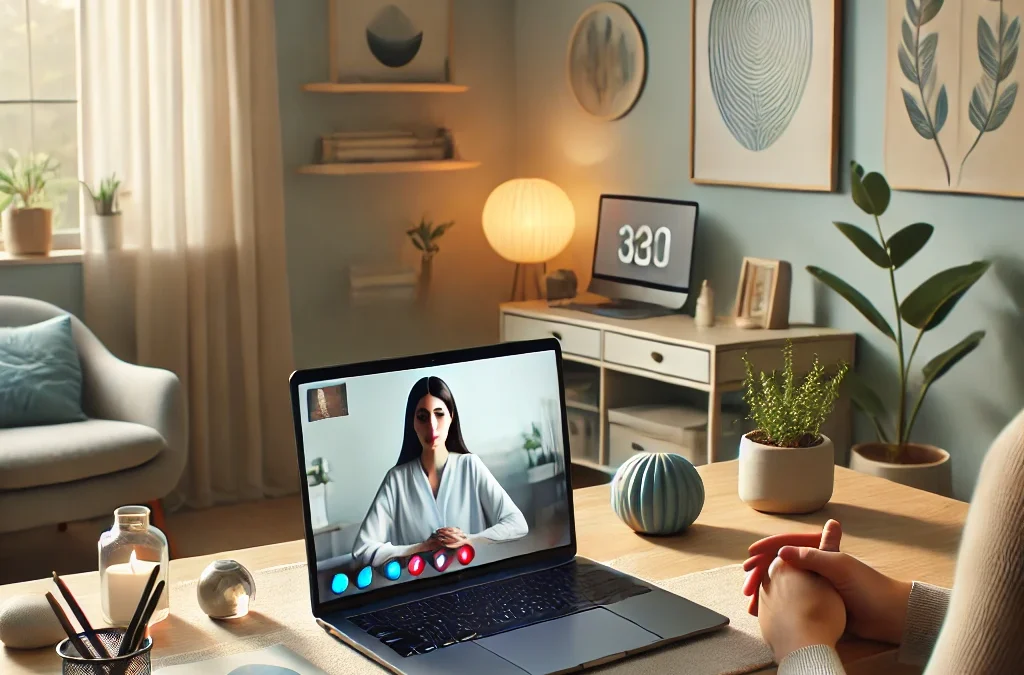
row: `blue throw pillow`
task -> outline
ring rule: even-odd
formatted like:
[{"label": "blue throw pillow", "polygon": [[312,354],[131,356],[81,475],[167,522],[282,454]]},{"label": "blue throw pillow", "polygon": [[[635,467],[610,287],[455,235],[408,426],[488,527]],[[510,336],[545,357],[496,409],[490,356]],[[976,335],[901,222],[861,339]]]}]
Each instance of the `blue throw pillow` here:
[{"label": "blue throw pillow", "polygon": [[0,328],[0,428],[73,422],[86,419],[81,406],[82,374],[78,354],[72,335],[71,316],[63,315],[37,324],[12,328]]}]

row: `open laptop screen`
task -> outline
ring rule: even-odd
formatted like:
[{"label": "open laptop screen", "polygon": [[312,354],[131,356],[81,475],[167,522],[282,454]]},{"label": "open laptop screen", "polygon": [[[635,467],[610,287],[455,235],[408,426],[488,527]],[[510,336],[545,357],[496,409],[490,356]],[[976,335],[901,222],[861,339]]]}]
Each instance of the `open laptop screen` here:
[{"label": "open laptop screen", "polygon": [[557,351],[533,347],[534,351],[449,363],[444,355],[420,367],[407,368],[408,360],[314,372],[327,379],[293,378],[293,405],[306,477],[307,537],[311,535],[316,564],[313,606],[402,584],[410,584],[506,559],[570,545],[571,535],[563,414]]}]

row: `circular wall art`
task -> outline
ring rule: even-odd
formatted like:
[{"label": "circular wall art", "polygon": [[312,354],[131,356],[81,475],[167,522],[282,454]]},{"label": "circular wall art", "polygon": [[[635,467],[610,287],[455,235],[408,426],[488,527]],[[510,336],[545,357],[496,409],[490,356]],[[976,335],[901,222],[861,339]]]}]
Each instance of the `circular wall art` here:
[{"label": "circular wall art", "polygon": [[570,89],[583,109],[593,116],[605,121],[616,120],[626,115],[634,106],[642,93],[646,79],[647,53],[645,37],[639,25],[629,10],[619,3],[604,2],[588,8],[577,21],[570,36],[567,59],[567,70]]}]

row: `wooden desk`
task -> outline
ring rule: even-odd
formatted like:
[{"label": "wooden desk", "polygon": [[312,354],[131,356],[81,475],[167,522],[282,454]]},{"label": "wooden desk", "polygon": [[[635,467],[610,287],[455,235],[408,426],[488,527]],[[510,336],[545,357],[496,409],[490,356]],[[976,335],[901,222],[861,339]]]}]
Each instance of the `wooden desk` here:
[{"label": "wooden desk", "polygon": [[[740,502],[736,494],[737,463],[725,462],[698,468],[706,487],[706,502],[700,518],[685,535],[674,537],[644,537],[636,535],[616,518],[609,507],[609,487],[601,486],[574,491],[579,554],[600,561],[616,560],[617,568],[655,581],[743,561],[748,544],[764,536],[785,531],[814,531],[829,518],[839,519],[844,525],[843,549],[892,576],[948,586],[952,583],[956,550],[967,510],[967,504],[837,467],[833,502],[815,515],[795,517],[770,516],[753,511]],[[218,558],[234,558],[252,570],[303,561],[306,553],[302,541],[298,541],[171,562],[172,583],[197,578],[206,565]],[[30,652],[0,651],[0,674],[59,673],[59,663],[52,648]],[[64,577],[91,617],[99,617],[98,577],[95,572]],[[157,657],[194,651],[187,634],[177,635],[167,630],[167,622],[154,626]],[[852,641],[842,644],[840,652],[848,663],[856,663],[886,650],[881,645]],[[12,595],[50,591],[51,581],[41,580],[0,587],[0,604]],[[308,595],[297,591],[294,601],[308,604]]]},{"label": "wooden desk", "polygon": [[[597,462],[573,454],[575,463],[608,473],[615,473],[608,446],[608,409],[678,400],[678,387],[707,393],[707,464],[720,460],[721,408],[723,394],[740,390],[746,372],[741,358],[747,353],[756,370],[770,372],[783,366],[781,350],[788,340],[793,343],[794,367],[799,375],[808,371],[816,355],[828,369],[841,360],[854,367],[856,333],[821,327],[797,326],[780,330],[743,330],[731,324],[732,319],[723,318],[712,328],[698,329],[692,317],[677,314],[655,318],[635,320],[614,319],[551,306],[544,300],[501,304],[500,308],[500,332],[502,342],[555,337],[560,341],[565,361],[591,368],[599,383],[599,400],[590,405],[567,401],[567,406],[600,415]],[[851,406],[845,395],[837,403],[836,409],[822,431],[835,442],[837,463],[845,465],[851,439]],[[601,299],[587,294],[580,299],[590,304]],[[694,464],[704,463],[702,456]]]}]

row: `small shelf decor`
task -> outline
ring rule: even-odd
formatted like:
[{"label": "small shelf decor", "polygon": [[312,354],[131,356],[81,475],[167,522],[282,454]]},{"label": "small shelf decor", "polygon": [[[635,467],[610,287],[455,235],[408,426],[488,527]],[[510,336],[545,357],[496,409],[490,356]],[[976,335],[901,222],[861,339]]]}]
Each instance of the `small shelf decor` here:
[{"label": "small shelf decor", "polygon": [[463,161],[458,157],[452,132],[446,129],[432,129],[428,132],[407,130],[338,132],[321,137],[318,164],[299,167],[299,172],[307,174],[336,175],[441,171],[475,168],[480,163]]},{"label": "small shelf decor", "polygon": [[315,82],[302,85],[302,90],[309,93],[348,94],[393,93],[404,94],[448,94],[463,93],[469,90],[468,86],[449,83],[409,82]]}]

